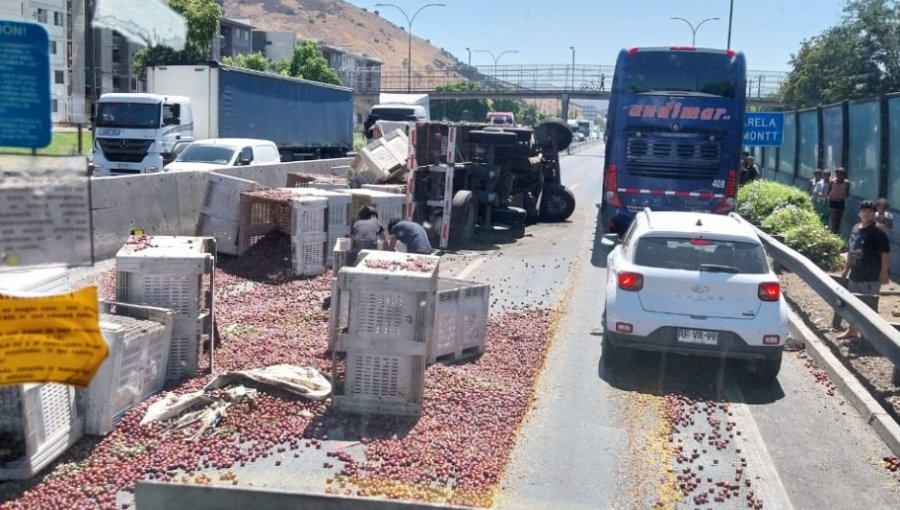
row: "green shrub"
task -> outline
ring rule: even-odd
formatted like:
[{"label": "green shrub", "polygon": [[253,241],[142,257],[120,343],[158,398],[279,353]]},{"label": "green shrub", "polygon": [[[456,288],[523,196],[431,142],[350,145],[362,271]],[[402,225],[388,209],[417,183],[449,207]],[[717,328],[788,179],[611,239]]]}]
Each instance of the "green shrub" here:
[{"label": "green shrub", "polygon": [[788,229],[784,234],[786,245],[802,254],[822,269],[828,271],[839,269],[842,263],[841,251],[844,246],[844,240],[839,236],[832,233],[826,228],[820,224],[805,224]]},{"label": "green shrub", "polygon": [[737,196],[737,212],[753,222],[760,223],[772,214],[776,209],[789,205],[793,205],[803,210],[814,211],[810,197],[804,192],[798,189],[778,182],[763,180],[757,180],[740,187]]},{"label": "green shrub", "polygon": [[762,226],[771,230],[778,234],[782,234],[792,228],[800,226],[822,226],[820,217],[813,211],[807,210],[792,204],[789,204],[777,209],[762,221]]}]

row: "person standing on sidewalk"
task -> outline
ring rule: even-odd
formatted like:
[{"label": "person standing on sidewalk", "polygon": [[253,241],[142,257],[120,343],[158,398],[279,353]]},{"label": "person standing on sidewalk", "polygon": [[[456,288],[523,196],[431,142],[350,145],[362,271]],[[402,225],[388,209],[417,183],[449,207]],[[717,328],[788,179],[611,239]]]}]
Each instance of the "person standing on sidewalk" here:
[{"label": "person standing on sidewalk", "polygon": [[840,226],[844,212],[846,200],[849,196],[850,192],[850,183],[847,179],[847,172],[845,168],[841,167],[835,170],[835,178],[828,185],[826,192],[826,198],[829,203],[829,223],[831,232],[837,234],[840,232]]},{"label": "person standing on sidewalk", "polygon": [[[851,231],[849,242],[849,250],[841,277],[848,278],[848,291],[858,294],[879,295],[881,285],[889,283],[889,276],[888,272],[890,247],[887,235],[875,222],[875,203],[869,200],[861,202],[859,213],[860,223],[854,225]],[[859,337],[859,331],[851,325],[846,332],[837,337],[841,339]]]}]

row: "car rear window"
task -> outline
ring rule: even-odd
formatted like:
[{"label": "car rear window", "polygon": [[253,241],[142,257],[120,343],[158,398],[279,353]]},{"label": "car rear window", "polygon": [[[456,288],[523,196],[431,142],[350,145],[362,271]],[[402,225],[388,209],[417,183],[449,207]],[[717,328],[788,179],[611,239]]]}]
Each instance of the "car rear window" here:
[{"label": "car rear window", "polygon": [[638,241],[634,256],[634,263],[638,265],[658,268],[697,271],[752,274],[763,274],[768,272],[768,264],[763,246],[754,243],[725,240],[671,237],[643,237]]}]

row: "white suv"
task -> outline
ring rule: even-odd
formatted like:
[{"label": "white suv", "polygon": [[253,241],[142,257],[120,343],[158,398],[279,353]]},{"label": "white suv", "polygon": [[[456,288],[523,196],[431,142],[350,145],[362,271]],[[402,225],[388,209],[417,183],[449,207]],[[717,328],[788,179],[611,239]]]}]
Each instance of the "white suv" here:
[{"label": "white suv", "polygon": [[779,282],[769,265],[765,250],[751,226],[739,217],[687,212],[654,212],[647,209],[637,215],[622,240],[607,256],[606,308],[603,314],[603,356],[606,362],[621,362],[628,349],[635,349],[753,360],[754,371],[761,379],[774,379],[779,372],[787,329],[788,308],[782,297]]}]

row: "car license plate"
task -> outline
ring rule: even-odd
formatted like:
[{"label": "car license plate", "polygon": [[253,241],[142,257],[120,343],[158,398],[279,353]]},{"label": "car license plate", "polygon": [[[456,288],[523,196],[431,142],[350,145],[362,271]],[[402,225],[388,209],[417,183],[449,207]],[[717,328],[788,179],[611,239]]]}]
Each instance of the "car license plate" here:
[{"label": "car license plate", "polygon": [[706,345],[717,345],[718,337],[718,332],[714,331],[697,330],[689,329],[677,329],[677,342]]}]

